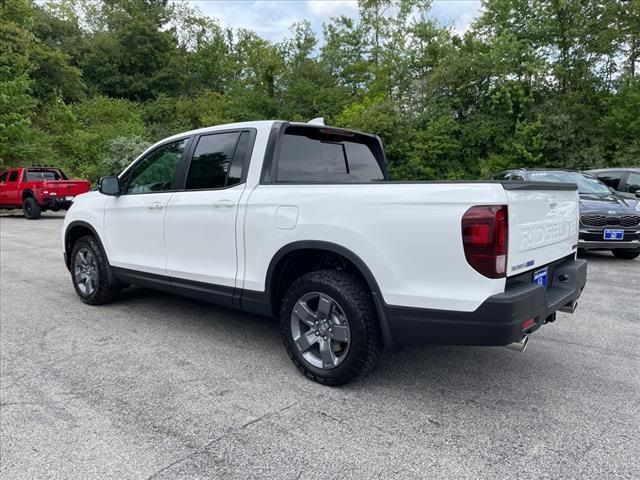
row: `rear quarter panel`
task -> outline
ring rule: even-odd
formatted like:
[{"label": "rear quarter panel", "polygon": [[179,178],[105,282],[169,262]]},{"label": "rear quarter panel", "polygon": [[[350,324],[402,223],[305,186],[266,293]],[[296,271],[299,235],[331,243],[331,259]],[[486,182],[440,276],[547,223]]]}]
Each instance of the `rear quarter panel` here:
[{"label": "rear quarter panel", "polygon": [[505,279],[489,279],[476,272],[466,261],[462,245],[461,217],[471,205],[506,204],[506,195],[500,184],[478,183],[376,183],[372,184],[327,185],[299,184],[257,185],[244,206],[244,242],[245,260],[239,274],[242,288],[263,292],[269,263],[278,250],[290,243],[306,240],[324,241],[337,244],[350,250],[368,266],[378,283],[384,301],[391,305],[465,311],[474,311],[488,296],[504,291]]}]

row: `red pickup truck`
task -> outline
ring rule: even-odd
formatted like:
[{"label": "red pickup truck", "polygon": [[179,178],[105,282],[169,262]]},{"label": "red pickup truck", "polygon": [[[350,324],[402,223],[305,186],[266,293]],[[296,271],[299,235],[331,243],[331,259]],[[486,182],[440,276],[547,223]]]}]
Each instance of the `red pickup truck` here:
[{"label": "red pickup truck", "polygon": [[62,209],[66,210],[70,207],[74,197],[90,190],[90,182],[85,180],[69,180],[61,169],[48,167],[28,167],[8,169],[0,174],[0,209],[9,209],[22,208],[26,219],[38,219],[42,211],[50,210],[55,211]]}]

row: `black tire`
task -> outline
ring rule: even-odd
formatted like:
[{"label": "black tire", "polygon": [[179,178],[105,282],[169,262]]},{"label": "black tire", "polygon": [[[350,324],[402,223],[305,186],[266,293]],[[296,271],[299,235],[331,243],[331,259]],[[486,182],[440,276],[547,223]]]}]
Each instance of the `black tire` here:
[{"label": "black tire", "polygon": [[30,219],[36,219],[40,218],[41,214],[41,209],[34,197],[28,197],[23,200],[23,211],[25,218]]},{"label": "black tire", "polygon": [[[361,279],[354,275],[343,271],[323,270],[305,274],[293,283],[284,296],[280,312],[280,322],[282,339],[287,352],[292,361],[305,376],[314,381],[324,385],[335,386],[347,383],[372,370],[377,366],[383,351],[383,342],[378,320],[370,291]],[[293,310],[300,299],[316,293],[324,294],[334,300],[348,323],[350,342],[342,360],[337,366],[329,368],[318,368],[305,359],[303,353],[294,340],[292,329],[292,321]],[[308,327],[307,333],[311,335],[316,327]]]},{"label": "black tire", "polygon": [[621,259],[632,260],[640,256],[640,251],[638,250],[627,250],[624,249],[620,250],[612,250],[613,255],[617,258]]},{"label": "black tire", "polygon": [[[121,286],[118,281],[114,276],[111,270],[104,252],[100,244],[95,237],[90,235],[79,238],[73,246],[70,261],[70,266],[72,281],[77,294],[84,303],[91,305],[99,305],[109,303],[119,296]],[[90,285],[96,284],[93,288],[89,289],[87,284],[80,281],[78,270],[83,268],[83,264],[82,257],[89,258],[88,252],[94,261],[89,263],[95,264],[95,274]]]}]

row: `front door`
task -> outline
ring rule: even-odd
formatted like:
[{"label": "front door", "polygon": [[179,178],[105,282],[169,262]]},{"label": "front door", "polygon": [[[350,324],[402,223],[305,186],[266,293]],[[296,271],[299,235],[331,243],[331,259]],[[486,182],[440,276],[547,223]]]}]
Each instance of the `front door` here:
[{"label": "front door", "polygon": [[230,302],[237,275],[236,223],[238,215],[238,205],[244,190],[245,161],[250,151],[249,143],[251,138],[250,132],[234,131],[199,136],[186,176],[184,190],[174,194],[168,204],[166,221],[167,273],[177,282],[181,279],[208,284],[204,290],[219,296],[218,301],[225,303],[225,299]]},{"label": "front door", "polygon": [[123,191],[120,196],[110,198],[105,208],[105,239],[107,252],[111,265],[123,268],[162,275],[166,274],[166,247],[164,233],[164,225],[167,205],[174,194],[176,172],[189,139],[180,139],[162,145],[149,152],[121,176]]},{"label": "front door", "polygon": [[7,181],[9,173],[10,172],[6,171],[1,174],[0,175],[0,206],[7,204],[6,191],[7,193]]}]

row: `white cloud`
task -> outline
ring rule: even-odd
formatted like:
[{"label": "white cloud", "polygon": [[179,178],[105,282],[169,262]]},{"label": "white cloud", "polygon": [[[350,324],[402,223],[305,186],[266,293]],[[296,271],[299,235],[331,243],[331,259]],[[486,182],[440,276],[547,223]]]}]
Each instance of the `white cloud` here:
[{"label": "white cloud", "polygon": [[307,3],[308,9],[311,14],[317,16],[328,17],[344,15],[347,16],[355,16],[358,11],[358,4],[357,0],[308,0]]},{"label": "white cloud", "polygon": [[470,28],[471,24],[481,13],[481,0],[434,0],[430,15],[436,18],[441,24],[452,28],[455,33],[462,34]]},{"label": "white cloud", "polygon": [[[199,8],[205,15],[218,18],[223,26],[233,28],[244,28],[254,31],[262,37],[272,41],[279,41],[290,35],[290,28],[294,23],[304,20],[309,20],[314,31],[321,37],[322,25],[332,17],[343,15],[356,18],[358,11],[357,0],[245,0],[241,1],[223,0],[196,0],[191,3]],[[450,27],[457,33],[464,33],[479,14],[481,6],[480,0],[433,0],[430,16],[435,17],[442,25]]]}]

